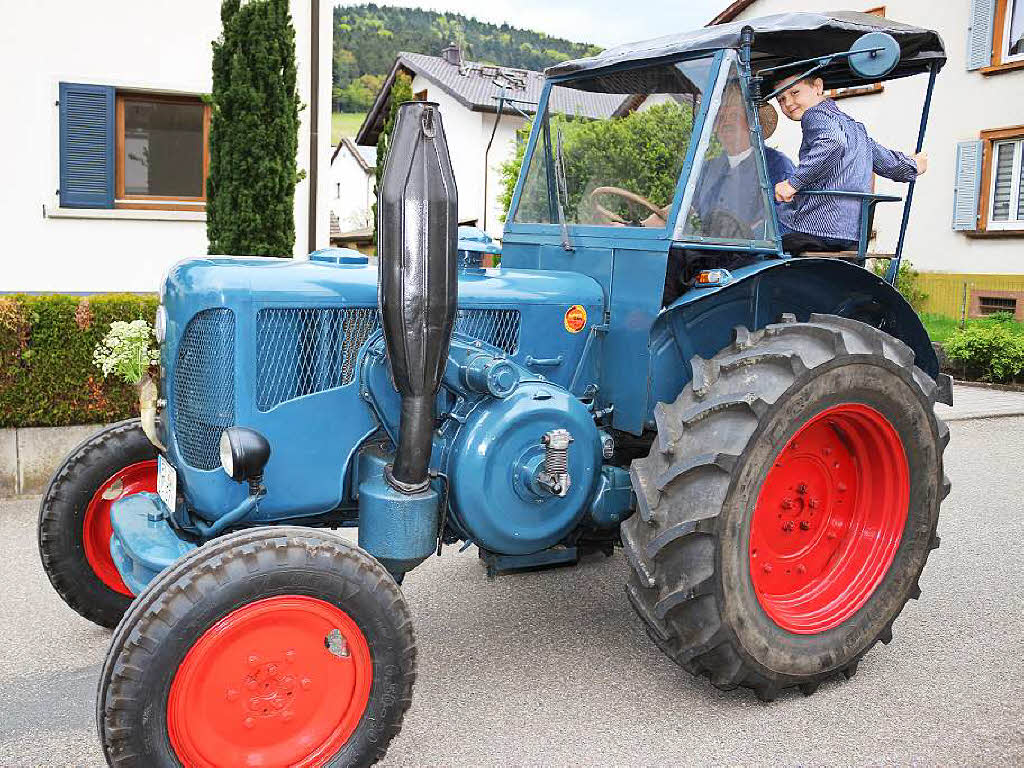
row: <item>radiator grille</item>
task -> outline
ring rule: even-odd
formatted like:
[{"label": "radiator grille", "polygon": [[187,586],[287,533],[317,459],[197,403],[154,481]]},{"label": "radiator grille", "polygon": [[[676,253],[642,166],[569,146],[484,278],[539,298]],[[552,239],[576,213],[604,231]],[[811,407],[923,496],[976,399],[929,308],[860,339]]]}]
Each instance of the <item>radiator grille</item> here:
[{"label": "radiator grille", "polygon": [[257,407],[263,412],[287,400],[351,383],[354,378],[358,350],[370,335],[380,327],[379,315],[375,307],[338,309],[311,309],[289,308],[260,310],[257,322],[257,378],[256,385]]},{"label": "radiator grille", "polygon": [[209,470],[219,467],[218,445],[222,431],[234,423],[235,318],[231,309],[219,308],[201,311],[191,319],[185,329],[179,346],[174,374],[174,398],[173,407],[176,441],[186,462],[197,469]]},{"label": "radiator grille", "polygon": [[455,330],[483,341],[501,349],[508,355],[514,355],[518,348],[520,324],[520,314],[518,310],[508,309],[461,309],[457,311]]},{"label": "radiator grille", "polygon": [[[259,311],[257,321],[256,397],[258,410],[266,411],[285,401],[349,384],[353,382],[358,351],[372,333],[380,328],[380,316],[376,307],[340,308],[272,308]],[[455,330],[482,340],[501,349],[511,356],[518,348],[520,318],[518,309],[462,309],[457,312]]]}]

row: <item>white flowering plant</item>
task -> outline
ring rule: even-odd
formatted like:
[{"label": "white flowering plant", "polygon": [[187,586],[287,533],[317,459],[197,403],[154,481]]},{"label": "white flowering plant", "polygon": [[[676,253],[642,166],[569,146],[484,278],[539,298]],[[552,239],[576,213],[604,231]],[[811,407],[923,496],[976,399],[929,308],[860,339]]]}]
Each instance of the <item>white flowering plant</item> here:
[{"label": "white flowering plant", "polygon": [[112,322],[109,332],[94,350],[93,361],[106,377],[113,374],[134,385],[138,385],[151,366],[159,363],[159,351],[155,344],[155,335],[152,327],[146,320],[140,319],[131,322],[119,321]]}]

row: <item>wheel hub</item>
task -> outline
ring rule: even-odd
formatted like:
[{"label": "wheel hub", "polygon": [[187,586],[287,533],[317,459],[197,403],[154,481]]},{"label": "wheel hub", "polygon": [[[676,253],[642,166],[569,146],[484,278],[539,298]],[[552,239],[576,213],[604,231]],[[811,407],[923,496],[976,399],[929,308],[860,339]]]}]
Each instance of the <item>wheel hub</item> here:
[{"label": "wheel hub", "polygon": [[87,506],[83,519],[83,546],[86,559],[96,576],[110,589],[130,597],[135,595],[125,584],[110,554],[110,541],[113,533],[110,515],[112,503],[120,499],[140,492],[157,492],[157,460],[147,460],[124,467],[105,481],[97,490]]},{"label": "wheel hub", "polygon": [[367,705],[372,684],[372,658],[365,636],[348,614],[328,602],[305,596],[289,595],[258,600],[235,610],[205,632],[189,651],[174,677],[168,700],[168,731],[171,743],[182,762],[189,766],[318,765],[344,745],[358,724]]},{"label": "wheel hub", "polygon": [[826,631],[849,619],[865,603],[885,576],[898,548],[907,517],[909,498],[909,467],[898,432],[880,412],[862,404],[843,404],[823,411],[804,424],[778,454],[760,489],[752,520],[749,547],[750,570],[755,593],[766,614],[782,628],[797,634],[811,634]]}]

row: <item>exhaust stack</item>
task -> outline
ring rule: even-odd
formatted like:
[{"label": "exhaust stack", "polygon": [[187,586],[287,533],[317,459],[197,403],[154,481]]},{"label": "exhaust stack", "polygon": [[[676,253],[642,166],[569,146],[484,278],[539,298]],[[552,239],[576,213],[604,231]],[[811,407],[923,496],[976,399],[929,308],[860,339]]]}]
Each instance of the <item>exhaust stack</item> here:
[{"label": "exhaust stack", "polygon": [[457,192],[440,114],[434,102],[408,102],[400,105],[379,193],[378,210],[379,301],[384,335],[394,383],[402,398],[400,432],[394,464],[386,469],[385,478],[398,491],[409,494],[424,490],[428,483],[427,469],[431,451],[435,400],[445,366],[457,307]]}]

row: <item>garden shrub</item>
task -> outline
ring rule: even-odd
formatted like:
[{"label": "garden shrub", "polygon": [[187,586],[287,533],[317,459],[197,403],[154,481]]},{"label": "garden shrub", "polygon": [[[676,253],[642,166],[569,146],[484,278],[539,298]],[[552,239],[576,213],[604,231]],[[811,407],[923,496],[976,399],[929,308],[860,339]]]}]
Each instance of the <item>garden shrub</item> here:
[{"label": "garden shrub", "polygon": [[982,322],[968,324],[965,328],[954,331],[945,342],[943,346],[947,356],[950,360],[961,365],[968,377],[995,382],[1008,382],[1024,373],[1024,335],[1014,331],[1016,325],[1009,314],[996,314]]},{"label": "garden shrub", "polygon": [[138,396],[134,387],[114,377],[105,378],[93,361],[94,350],[110,329],[112,321],[153,320],[158,300],[155,295],[108,294],[83,297],[60,295],[37,296],[19,295],[0,296],[0,427],[61,426],[117,421],[138,414]]},{"label": "garden shrub", "polygon": [[[920,273],[913,268],[913,264],[908,259],[902,259],[897,276],[896,288],[912,307],[916,311],[920,312],[929,295],[921,286],[919,281]],[[874,273],[880,277],[884,277],[889,265],[889,261],[874,260],[872,266]]]}]

